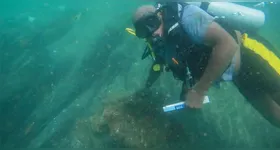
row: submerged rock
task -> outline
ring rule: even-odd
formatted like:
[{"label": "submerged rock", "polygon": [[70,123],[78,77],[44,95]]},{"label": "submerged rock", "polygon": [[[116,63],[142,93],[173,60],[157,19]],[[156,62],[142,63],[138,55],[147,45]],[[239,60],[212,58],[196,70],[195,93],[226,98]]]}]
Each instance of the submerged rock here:
[{"label": "submerged rock", "polygon": [[[150,91],[138,91],[134,95],[115,100],[110,100],[105,103],[104,108],[100,113],[97,113],[86,121],[79,122],[84,126],[79,126],[81,129],[77,129],[77,133],[85,132],[87,137],[92,137],[85,142],[85,139],[79,140],[84,142],[85,147],[104,147],[149,148],[161,148],[174,147],[174,144],[178,143],[179,141],[181,148],[183,144],[182,140],[186,140],[183,128],[180,124],[173,120],[170,120],[162,111],[162,105],[164,97],[158,94],[153,95]],[[81,131],[86,125],[88,131]]]}]

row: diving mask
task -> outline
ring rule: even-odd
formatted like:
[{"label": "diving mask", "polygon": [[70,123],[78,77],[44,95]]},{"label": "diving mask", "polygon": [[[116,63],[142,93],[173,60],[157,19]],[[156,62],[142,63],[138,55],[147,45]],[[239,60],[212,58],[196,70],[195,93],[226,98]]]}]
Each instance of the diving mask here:
[{"label": "diving mask", "polygon": [[151,37],[154,32],[160,27],[161,23],[161,21],[157,14],[157,10],[155,13],[149,13],[138,20],[134,23],[134,25],[136,32],[136,36],[140,38],[146,38]]}]

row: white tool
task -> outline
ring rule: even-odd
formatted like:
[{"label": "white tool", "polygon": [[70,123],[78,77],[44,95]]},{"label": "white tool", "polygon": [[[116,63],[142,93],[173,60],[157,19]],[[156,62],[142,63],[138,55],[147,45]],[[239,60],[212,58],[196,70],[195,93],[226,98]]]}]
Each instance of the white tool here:
[{"label": "white tool", "polygon": [[[170,112],[176,110],[182,109],[186,107],[186,106],[185,102],[179,102],[177,103],[168,105],[163,107],[163,111],[166,112]],[[204,104],[211,102],[210,101],[208,96],[205,96],[203,103]]]}]

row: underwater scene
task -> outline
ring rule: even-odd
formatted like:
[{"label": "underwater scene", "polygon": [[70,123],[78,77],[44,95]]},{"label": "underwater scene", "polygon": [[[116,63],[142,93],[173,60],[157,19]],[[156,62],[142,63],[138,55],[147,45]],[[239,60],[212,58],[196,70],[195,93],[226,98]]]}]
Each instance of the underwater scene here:
[{"label": "underwater scene", "polygon": [[280,33],[279,26],[280,2],[227,2],[171,1],[129,0],[3,0],[0,3],[0,141],[0,148],[195,148],[199,147],[214,148],[265,148],[280,147]]}]

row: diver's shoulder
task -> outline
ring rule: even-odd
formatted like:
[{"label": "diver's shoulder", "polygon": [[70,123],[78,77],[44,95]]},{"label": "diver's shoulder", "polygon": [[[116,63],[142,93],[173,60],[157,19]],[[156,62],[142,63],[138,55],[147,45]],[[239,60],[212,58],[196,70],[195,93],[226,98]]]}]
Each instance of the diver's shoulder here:
[{"label": "diver's shoulder", "polygon": [[184,6],[184,10],[193,10],[200,11],[203,10],[199,7],[195,5],[189,4],[188,4]]},{"label": "diver's shoulder", "polygon": [[[200,14],[200,16],[205,16],[203,17],[211,18],[211,16],[201,8],[199,6],[188,4],[190,5],[186,5],[184,8],[183,12],[183,16],[192,16],[195,15]],[[188,19],[186,17],[184,18]]]}]

